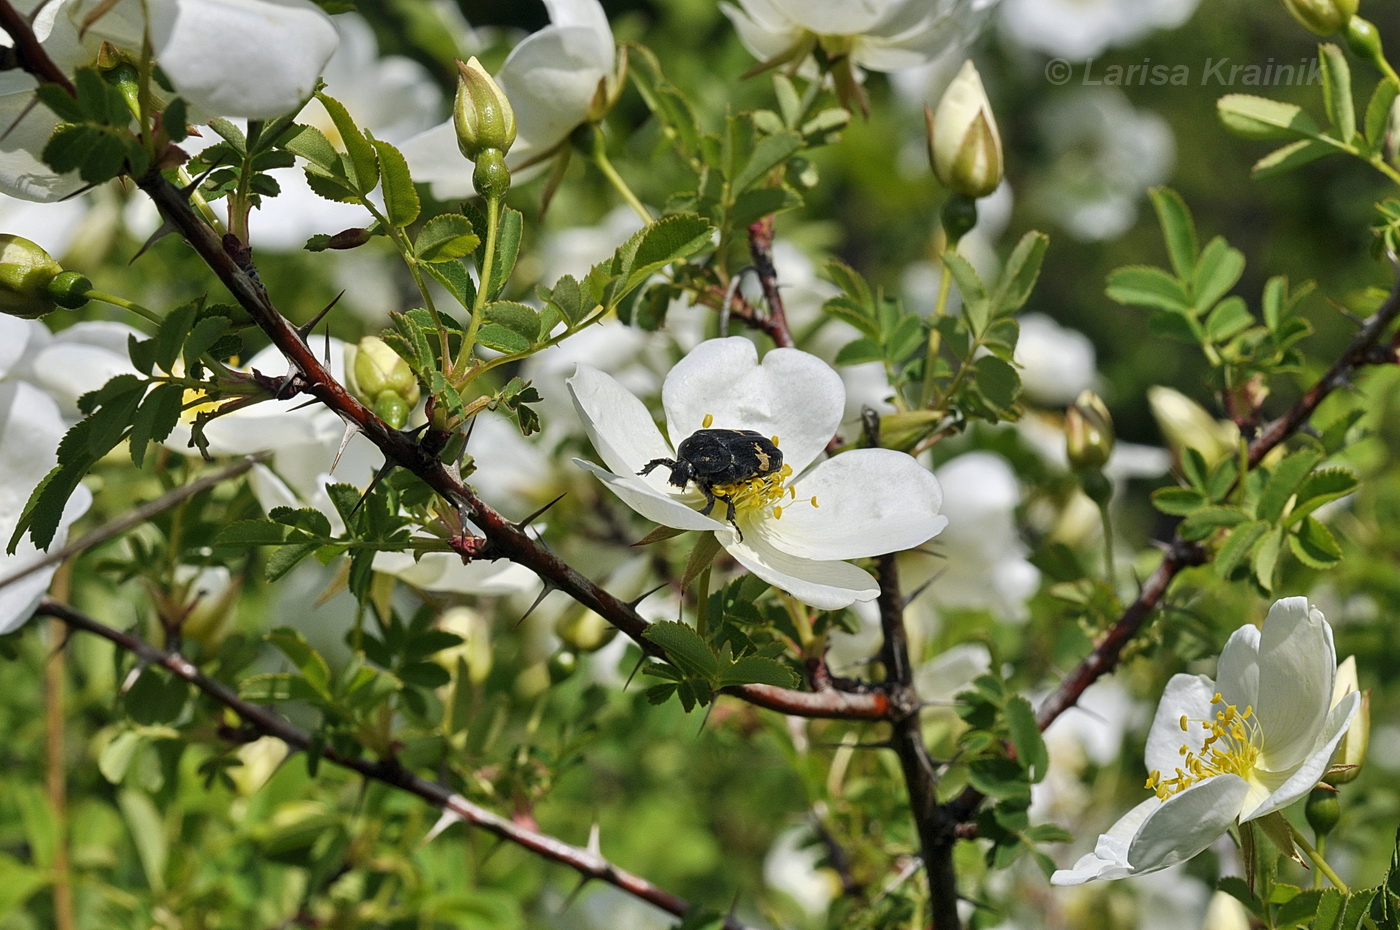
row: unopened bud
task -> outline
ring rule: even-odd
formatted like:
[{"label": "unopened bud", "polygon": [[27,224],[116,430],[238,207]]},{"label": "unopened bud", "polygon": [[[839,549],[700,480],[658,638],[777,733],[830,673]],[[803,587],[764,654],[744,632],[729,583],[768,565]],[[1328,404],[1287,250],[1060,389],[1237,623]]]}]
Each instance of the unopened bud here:
[{"label": "unopened bud", "polygon": [[1147,395],[1151,411],[1175,460],[1179,463],[1185,449],[1192,448],[1199,452],[1207,465],[1211,467],[1235,453],[1239,440],[1239,428],[1229,421],[1217,421],[1201,406],[1181,393],[1167,387],[1155,386],[1148,389]]},{"label": "unopened bud", "polygon": [[1340,803],[1335,790],[1324,786],[1318,786],[1310,792],[1305,805],[1305,818],[1317,837],[1325,837],[1334,829],[1340,818]]},{"label": "unopened bud", "polygon": [[1374,24],[1360,16],[1353,16],[1346,22],[1346,37],[1348,45],[1358,57],[1371,63],[1384,73],[1388,69],[1379,32]]},{"label": "unopened bud", "polygon": [[1108,461],[1113,450],[1115,441],[1112,418],[1102,399],[1092,391],[1084,390],[1066,411],[1065,424],[1067,455],[1072,468],[1077,471],[1101,471]]},{"label": "unopened bud", "polygon": [[453,113],[453,117],[459,148],[466,157],[475,163],[484,151],[497,150],[503,155],[516,140],[516,119],[508,99],[477,59],[473,57],[464,63],[458,60],[459,80]]},{"label": "unopened bud", "polygon": [[[1350,782],[1356,778],[1364,761],[1369,745],[1370,713],[1370,690],[1361,691],[1359,707],[1332,758],[1332,768],[1322,779],[1330,785],[1337,786]],[[1332,699],[1333,706],[1340,702],[1345,696],[1360,689],[1354,656],[1348,656],[1337,668]]]},{"label": "unopened bud", "polygon": [[1358,10],[1358,0],[1283,0],[1284,6],[1296,21],[1318,36],[1328,36],[1342,28]]},{"label": "unopened bud", "polygon": [[945,419],[945,415],[936,411],[928,410],[913,410],[884,415],[879,418],[879,428],[880,446],[901,451],[911,451],[936,431]]},{"label": "unopened bud", "polygon": [[368,405],[393,428],[399,429],[407,422],[408,414],[419,399],[420,389],[412,368],[386,343],[377,337],[364,337],[357,346],[347,346],[347,387],[356,398]]},{"label": "unopened bud", "polygon": [[8,234],[0,234],[0,313],[27,319],[36,319],[60,307],[72,309],[87,303],[86,293],[92,289],[86,277],[67,271],[42,248],[28,239]]},{"label": "unopened bud", "polygon": [[987,196],[995,190],[1002,179],[1003,169],[1002,146],[997,125],[979,75],[972,61],[967,61],[941,97],[936,111],[925,108],[930,161],[937,179],[953,192],[975,198]]}]

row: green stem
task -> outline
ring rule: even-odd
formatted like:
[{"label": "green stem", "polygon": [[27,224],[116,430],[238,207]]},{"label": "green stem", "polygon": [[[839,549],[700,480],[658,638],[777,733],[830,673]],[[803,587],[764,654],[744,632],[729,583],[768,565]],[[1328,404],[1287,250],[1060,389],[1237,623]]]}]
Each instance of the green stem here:
[{"label": "green stem", "polygon": [[487,302],[492,277],[500,223],[502,199],[498,196],[486,198],[487,227],[483,258],[469,323],[458,360],[463,370],[453,369],[449,380],[456,382],[458,378],[464,376],[474,348],[477,335],[483,320],[483,312]]},{"label": "green stem", "polygon": [[1321,874],[1325,876],[1336,888],[1344,894],[1350,894],[1349,888],[1324,859],[1320,851],[1312,846],[1297,828],[1290,826],[1295,844],[1299,847]]},{"label": "green stem", "polygon": [[934,376],[938,355],[941,348],[941,336],[936,324],[946,315],[946,309],[951,290],[952,274],[945,264],[940,272],[939,289],[934,309],[931,317],[933,325],[928,336],[923,387],[920,406],[926,408],[931,404],[934,394]]},{"label": "green stem", "polygon": [[1104,555],[1106,578],[1109,587],[1114,588],[1116,576],[1111,513],[1109,502],[1105,501],[1099,505],[1104,541]]},{"label": "green stem", "polygon": [[623,199],[645,223],[650,224],[654,219],[653,215],[639,199],[616,171],[606,153],[606,140],[600,128],[595,126],[591,134],[592,140],[591,156],[600,171]]},{"label": "green stem", "polygon": [[84,295],[87,299],[109,304],[130,312],[155,325],[159,326],[162,322],[161,317],[143,306],[123,298],[93,289],[88,291]]}]

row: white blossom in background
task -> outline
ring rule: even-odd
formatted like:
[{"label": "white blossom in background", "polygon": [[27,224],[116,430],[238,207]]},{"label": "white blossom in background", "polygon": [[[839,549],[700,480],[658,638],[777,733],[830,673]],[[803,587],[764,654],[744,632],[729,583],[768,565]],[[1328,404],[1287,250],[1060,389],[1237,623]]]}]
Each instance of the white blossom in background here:
[{"label": "white blossom in background", "polygon": [[[906,454],[883,449],[856,449],[830,458],[811,468],[840,423],[845,393],[839,376],[817,357],[794,349],[774,349],[759,363],[754,345],[740,336],[703,342],[672,369],[663,384],[662,400],[670,443],[662,436],[645,405],[607,374],[582,364],[568,385],[587,433],[606,467],[579,460],[629,506],[652,521],[674,528],[715,532],[723,547],[748,570],[814,607],[833,609],[876,598],[878,588],[871,574],[844,561],[910,548],[936,535],[948,522],[938,513],[943,494],[935,477]],[[732,492],[737,498],[736,528],[725,521],[722,509],[708,516],[698,512],[705,498],[698,489],[671,487],[664,467],[643,478],[636,473],[654,458],[674,458],[676,444],[708,425],[718,429],[754,430],[766,437],[777,436],[784,463],[783,470]]]},{"label": "white blossom in background", "polygon": [[1231,635],[1222,652],[1215,681],[1200,675],[1176,674],[1168,683],[1152,723],[1145,754],[1149,785],[1157,794],[1128,812],[1072,868],[1055,871],[1051,884],[1072,885],[1098,879],[1116,879],[1153,872],[1190,859],[1216,841],[1231,827],[1277,812],[1308,794],[1326,772],[1333,754],[1359,706],[1360,692],[1352,691],[1333,704],[1337,663],[1330,625],[1304,596],[1277,600],[1261,628],[1246,624]]},{"label": "white blossom in background", "polygon": [[1174,29],[1185,23],[1197,7],[1199,0],[1003,0],[999,20],[1002,34],[1018,45],[1053,56],[1077,61],[1097,57],[1110,47],[1130,45],[1157,29]]},{"label": "white blossom in background", "polygon": [[[106,8],[105,0],[58,0],[46,3],[30,0],[15,4],[22,14],[34,14],[33,30],[51,59],[66,74],[93,63],[103,41],[134,55],[139,54],[147,28],[159,64],[179,94],[192,105],[192,118],[199,122],[214,116],[272,118],[295,110],[311,95],[318,77],[335,48],[338,37],[329,17],[308,0],[118,0]],[[17,68],[0,74],[0,123],[9,128],[0,144],[0,192],[35,201],[57,201],[85,186],[76,173],[58,176],[38,158],[58,122],[55,115],[42,105],[30,107],[37,81]]]},{"label": "white blossom in background", "polygon": [[885,72],[921,67],[942,58],[960,53],[981,31],[997,0],[812,0],[739,0],[738,5],[721,1],[720,8],[731,21],[743,45],[760,61],[772,60],[814,37],[831,55],[846,53],[856,67]]},{"label": "white blossom in background", "polygon": [[948,520],[948,526],[935,542],[926,547],[933,554],[912,553],[900,559],[900,578],[905,590],[915,590],[933,577],[932,585],[908,606],[915,613],[953,608],[984,608],[1008,622],[1023,622],[1028,616],[1027,602],[1039,587],[1040,571],[1028,561],[1029,549],[1021,539],[1015,512],[1021,501],[1021,489],[1009,463],[993,453],[977,451],[965,453],[943,464],[937,471],[945,495],[941,512]]},{"label": "white blossom in background", "polygon": [[[615,41],[605,14],[597,0],[544,0],[552,24],[527,37],[511,53],[493,79],[509,100],[516,119],[517,136],[506,158],[516,184],[533,176],[525,166],[541,170],[550,153],[562,146],[576,128],[589,121],[601,85],[605,94],[611,91],[617,65]],[[401,147],[416,181],[429,182],[433,196],[443,200],[473,196],[472,167],[458,148],[453,120],[449,120],[406,141]]]},{"label": "white blossom in background", "polygon": [[1036,175],[1028,196],[1037,211],[1053,220],[1078,240],[1093,241],[1114,238],[1133,226],[1146,190],[1169,180],[1175,161],[1174,137],[1167,120],[1153,112],[1134,108],[1126,95],[1117,87],[1081,87],[1053,95],[1036,117],[1041,137],[1046,141],[1048,169]]},{"label": "white blossom in background", "polygon": [[842,891],[840,879],[833,869],[821,866],[821,862],[826,856],[826,851],[814,835],[810,825],[799,825],[785,830],[776,836],[763,862],[763,880],[768,887],[783,894],[794,902],[811,921],[818,921],[826,915],[831,904]]},{"label": "white blossom in background", "polygon": [[[38,321],[31,321],[23,340],[23,356],[10,372],[10,376],[28,381],[43,390],[57,402],[64,418],[72,424],[82,417],[76,402],[82,395],[100,388],[115,375],[137,373],[128,354],[129,338],[143,339],[144,335],[127,324],[107,321],[82,321],[54,334]],[[0,321],[0,333],[7,334],[15,321],[7,317]]]},{"label": "white blossom in background", "polygon": [[[54,400],[38,388],[22,380],[5,378],[7,372],[0,358],[0,472],[5,479],[0,485],[0,582],[31,565],[41,557],[26,534],[18,543],[14,555],[7,555],[8,544],[31,493],[57,462],[56,449],[67,427]],[[0,588],[0,634],[9,633],[24,623],[47,590],[57,567],[52,564]],[[50,548],[60,547],[66,542],[68,527],[89,508],[92,498],[88,489],[80,485],[68,502]]]},{"label": "white blossom in background", "polygon": [[1094,387],[1097,377],[1095,348],[1089,338],[1078,331],[1062,326],[1052,318],[1042,313],[1029,313],[1019,318],[1020,332],[1013,359],[1021,369],[1020,374],[1025,397],[1029,402],[1045,407],[1055,408],[1067,406],[1083,391]]},{"label": "white blossom in background", "polygon": [[[358,125],[383,141],[397,145],[432,126],[443,104],[443,94],[426,68],[410,58],[396,55],[380,56],[376,38],[369,24],[356,13],[337,14],[333,22],[341,41],[324,69],[325,92],[346,106]],[[312,192],[303,170],[297,168],[272,171],[282,190],[276,198],[266,198],[250,218],[251,236],[256,248],[281,251],[300,249],[311,235],[335,233],[347,228],[368,226],[372,217],[362,206],[326,200]],[[298,116],[298,121],[320,130],[339,150],[344,148],[333,122],[319,101],[312,100]],[[365,249],[346,257],[347,263],[364,263]]]}]

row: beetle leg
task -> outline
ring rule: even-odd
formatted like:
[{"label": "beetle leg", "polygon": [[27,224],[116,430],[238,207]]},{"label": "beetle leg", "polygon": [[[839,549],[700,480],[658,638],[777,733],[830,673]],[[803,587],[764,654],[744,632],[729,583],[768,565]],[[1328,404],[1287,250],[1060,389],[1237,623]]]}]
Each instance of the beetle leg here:
[{"label": "beetle leg", "polygon": [[673,467],[677,464],[674,460],[665,458],[658,458],[652,460],[645,465],[637,474],[643,476],[647,475],[656,468],[662,466]]},{"label": "beetle leg", "polygon": [[[700,514],[708,516],[714,508],[717,497],[709,487],[700,487],[701,491],[705,494],[707,503],[704,508],[699,511]],[[732,511],[732,503],[730,506]]]}]

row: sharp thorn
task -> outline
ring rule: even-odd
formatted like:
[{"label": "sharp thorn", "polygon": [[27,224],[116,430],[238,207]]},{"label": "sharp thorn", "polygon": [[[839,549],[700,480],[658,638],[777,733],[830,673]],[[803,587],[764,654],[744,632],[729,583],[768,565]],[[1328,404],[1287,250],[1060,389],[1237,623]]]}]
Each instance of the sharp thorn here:
[{"label": "sharp thorn", "polygon": [[289,412],[298,411],[305,408],[315,406],[320,404],[319,399],[313,397],[293,407]]},{"label": "sharp thorn", "polygon": [[385,464],[379,469],[369,483],[352,509],[350,513],[353,516],[364,502],[379,482],[390,472],[397,466],[391,461],[386,460]]},{"label": "sharp thorn", "polygon": [[908,596],[904,598],[904,606],[908,606],[924,593],[937,581],[945,574],[945,570],[937,572],[911,592]]},{"label": "sharp thorn", "polygon": [[645,653],[639,657],[637,662],[624,684],[624,689],[629,686],[637,674],[641,669],[646,660]]},{"label": "sharp thorn", "polygon": [[354,435],[359,431],[359,427],[352,423],[348,423],[336,454],[330,468],[329,473],[333,475],[344,452]]},{"label": "sharp thorn", "polygon": [[568,492],[562,492],[555,498],[542,506],[521,520],[513,524],[517,530],[522,531],[536,519],[542,515],[565,497]]},{"label": "sharp thorn", "polygon": [[626,602],[629,607],[635,610],[641,602],[651,595],[669,586],[669,582],[663,582],[653,588],[646,591],[633,600]]},{"label": "sharp thorn", "polygon": [[555,585],[550,582],[544,582],[540,592],[532,603],[516,622],[515,627],[519,627],[551,592],[556,589]]},{"label": "sharp thorn", "polygon": [[418,843],[417,849],[421,851],[433,840],[453,824],[464,820],[459,815],[448,809],[444,809],[440,817],[434,825]]},{"label": "sharp thorn", "polygon": [[600,843],[601,830],[600,825],[596,819],[590,827],[588,840],[585,847],[588,852],[594,855],[601,857],[601,841]]},{"label": "sharp thorn", "polygon": [[560,909],[561,913],[569,909],[577,900],[579,896],[592,878],[586,874],[580,876],[577,884],[566,897]]},{"label": "sharp thorn", "polygon": [[176,232],[175,226],[168,220],[163,220],[160,226],[152,233],[131,258],[127,264],[132,264],[139,258],[152,246],[166,236]]},{"label": "sharp thorn", "polygon": [[176,189],[186,201],[190,200],[193,195],[207,178],[217,169],[224,166],[224,163],[220,162],[211,165],[189,183]]},{"label": "sharp thorn", "polygon": [[335,298],[321,310],[309,321],[296,329],[303,341],[307,340],[314,329],[337,304],[340,299],[344,296],[345,291],[343,289]]}]

